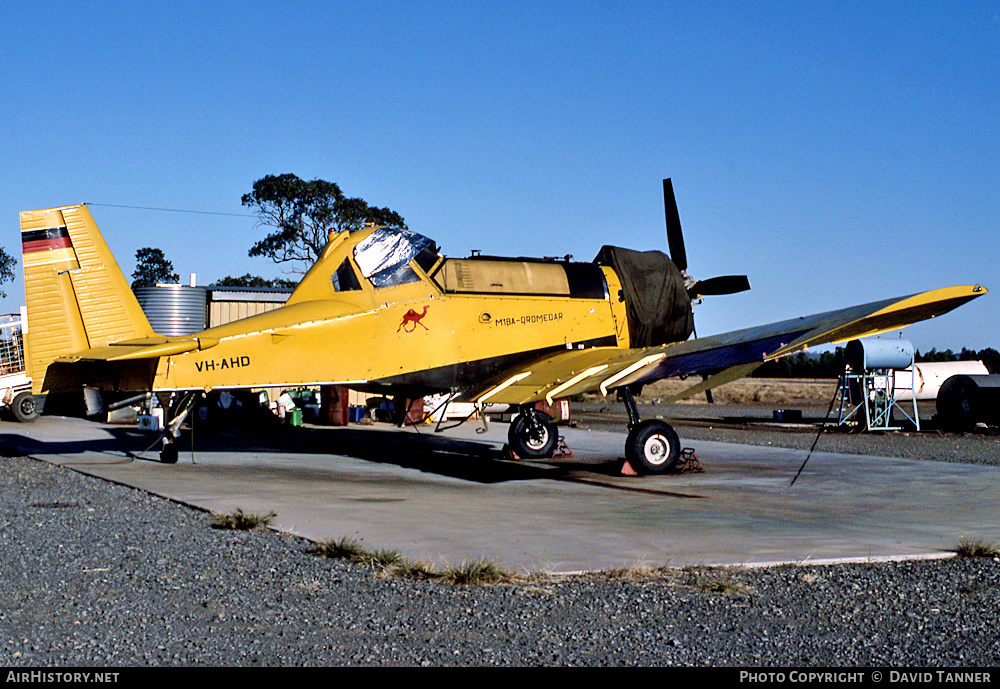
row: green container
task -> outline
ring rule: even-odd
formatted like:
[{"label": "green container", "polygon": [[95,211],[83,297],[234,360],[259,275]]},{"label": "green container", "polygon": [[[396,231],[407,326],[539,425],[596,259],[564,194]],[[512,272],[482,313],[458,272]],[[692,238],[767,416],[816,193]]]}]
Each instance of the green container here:
[{"label": "green container", "polygon": [[292,426],[296,427],[300,427],[302,424],[302,409],[295,409],[288,413],[287,417],[287,423]]}]

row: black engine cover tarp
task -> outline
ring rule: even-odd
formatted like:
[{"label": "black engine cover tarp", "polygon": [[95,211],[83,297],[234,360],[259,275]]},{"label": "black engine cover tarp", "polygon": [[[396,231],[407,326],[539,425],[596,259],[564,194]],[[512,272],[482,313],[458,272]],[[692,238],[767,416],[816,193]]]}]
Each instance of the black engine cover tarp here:
[{"label": "black engine cover tarp", "polygon": [[605,245],[594,260],[596,264],[610,266],[620,278],[626,309],[631,347],[653,346],[687,340],[694,330],[693,317],[690,298],[686,290],[683,276],[667,255],[660,251],[638,251]]}]

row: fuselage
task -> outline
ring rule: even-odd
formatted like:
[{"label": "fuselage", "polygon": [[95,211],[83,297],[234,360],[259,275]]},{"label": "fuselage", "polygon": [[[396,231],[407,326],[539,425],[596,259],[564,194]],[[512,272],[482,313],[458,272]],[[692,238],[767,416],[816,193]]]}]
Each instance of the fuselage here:
[{"label": "fuselage", "polygon": [[335,235],[284,307],[188,336],[204,343],[201,349],[159,358],[153,388],[158,390],[201,389],[283,385],[346,384],[360,389],[411,388],[416,392],[451,389],[477,382],[518,361],[561,349],[596,345],[629,347],[627,320],[618,278],[610,268],[589,264],[534,259],[444,258],[421,235],[387,228],[368,228],[358,233]]}]

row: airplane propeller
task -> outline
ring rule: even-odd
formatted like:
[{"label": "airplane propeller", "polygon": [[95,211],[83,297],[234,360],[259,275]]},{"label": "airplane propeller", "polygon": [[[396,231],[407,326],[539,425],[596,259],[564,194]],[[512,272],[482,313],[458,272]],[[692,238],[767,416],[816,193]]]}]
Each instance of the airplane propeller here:
[{"label": "airplane propeller", "polygon": [[702,296],[723,295],[738,293],[749,290],[750,286],[747,276],[743,275],[725,275],[694,282],[688,289],[689,294],[694,300]]},{"label": "airplane propeller", "polygon": [[680,271],[685,272],[687,269],[687,260],[682,230],[680,222],[679,213],[673,189],[671,178],[663,179],[664,203],[668,244],[671,259]]},{"label": "airplane propeller", "polygon": [[737,293],[751,289],[746,275],[731,275],[719,276],[698,281],[692,281],[687,274],[687,258],[677,205],[671,179],[663,179],[664,202],[667,237],[671,260],[689,281],[687,289],[692,300],[705,296],[724,295]]}]

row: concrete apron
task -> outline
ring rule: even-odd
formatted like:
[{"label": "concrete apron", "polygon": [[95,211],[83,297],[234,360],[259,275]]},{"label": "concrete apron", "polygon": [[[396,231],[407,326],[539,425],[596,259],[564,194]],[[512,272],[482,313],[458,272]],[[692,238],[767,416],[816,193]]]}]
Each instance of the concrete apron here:
[{"label": "concrete apron", "polygon": [[805,451],[701,441],[692,442],[705,473],[630,478],[618,474],[625,434],[562,428],[573,457],[540,462],[498,460],[508,425],[491,423],[489,433],[479,434],[475,423],[435,435],[429,426],[401,430],[387,425],[269,430],[195,434],[193,458],[185,438],[177,465],[159,464],[157,447],[136,458],[156,437],[130,428],[45,416],[33,424],[0,423],[0,442],[36,458],[213,512],[277,512],[272,528],[314,540],[356,538],[368,549],[391,548],[411,560],[451,566],[485,557],[514,570],[568,572],[636,566],[743,565],[947,556],[962,537],[994,539],[1000,527],[1000,468],[816,452],[794,485],[789,484],[805,458]]}]

